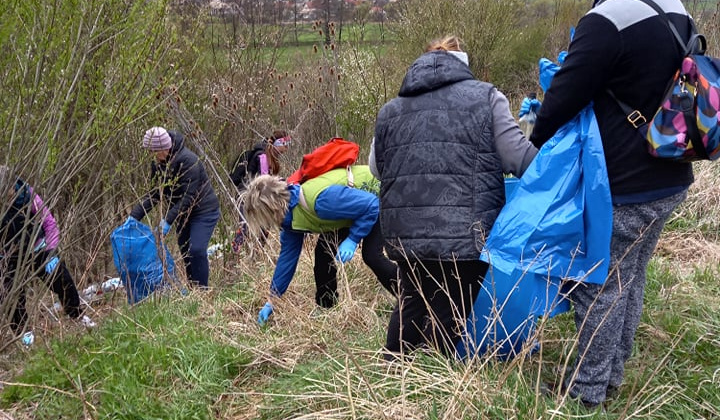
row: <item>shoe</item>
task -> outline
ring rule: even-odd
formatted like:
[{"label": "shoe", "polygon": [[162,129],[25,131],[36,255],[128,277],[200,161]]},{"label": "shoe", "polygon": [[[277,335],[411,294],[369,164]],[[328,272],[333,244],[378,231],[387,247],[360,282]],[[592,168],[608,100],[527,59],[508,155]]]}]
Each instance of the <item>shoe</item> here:
[{"label": "shoe", "polygon": [[595,403],[584,400],[575,396],[571,393],[568,393],[566,386],[562,383],[543,382],[540,385],[539,393],[546,397],[553,398],[557,396],[565,395],[567,393],[569,397],[579,402],[578,403],[587,410],[600,410],[601,412],[605,412],[605,406],[601,403]]},{"label": "shoe", "polygon": [[581,399],[580,403],[587,411],[591,411],[593,412],[597,411],[601,413],[606,413],[607,411],[604,403],[594,403],[586,401]]},{"label": "shoe", "polygon": [[26,347],[31,347],[34,342],[34,334],[32,331],[28,331],[23,335],[21,340],[22,344]]},{"label": "shoe", "polygon": [[90,317],[86,315],[82,315],[77,321],[80,325],[88,329],[96,327],[96,323],[92,321]]},{"label": "shoe", "polygon": [[309,315],[309,318],[314,319],[318,319],[323,318],[327,316],[329,312],[329,308],[325,308],[320,306],[315,306]]}]

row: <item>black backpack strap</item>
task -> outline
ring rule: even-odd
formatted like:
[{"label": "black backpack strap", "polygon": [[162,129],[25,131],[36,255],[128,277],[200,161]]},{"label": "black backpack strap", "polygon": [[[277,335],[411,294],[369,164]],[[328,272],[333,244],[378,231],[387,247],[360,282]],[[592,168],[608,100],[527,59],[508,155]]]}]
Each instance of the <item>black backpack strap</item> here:
[{"label": "black backpack strap", "polygon": [[[692,46],[688,41],[687,45],[683,40],[678,31],[676,27],[668,17],[664,10],[657,5],[654,1],[650,0],[639,0],[641,1],[655,10],[659,16],[663,19],[671,33],[672,33],[680,48],[684,56],[688,55]],[[695,27],[693,23],[693,31],[696,33]]]},{"label": "black backpack strap", "polygon": [[[691,35],[687,43],[684,42],[676,27],[668,17],[664,10],[651,0],[639,0],[652,8],[663,20],[676,41],[681,53],[685,56],[692,54],[704,54],[707,47],[707,43],[705,37],[697,31],[694,21],[689,17],[691,28]],[[642,131],[646,131],[647,119],[640,111],[631,107],[627,104],[617,98],[611,90],[607,89],[606,91],[622,110],[625,114],[627,119],[633,127]]]}]

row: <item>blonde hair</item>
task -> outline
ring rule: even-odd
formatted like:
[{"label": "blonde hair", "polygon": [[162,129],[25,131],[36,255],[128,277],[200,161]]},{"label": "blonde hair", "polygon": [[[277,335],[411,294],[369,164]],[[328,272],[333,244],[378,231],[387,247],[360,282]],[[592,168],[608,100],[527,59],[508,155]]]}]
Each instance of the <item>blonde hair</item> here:
[{"label": "blonde hair", "polygon": [[245,217],[251,232],[257,235],[263,230],[277,228],[282,222],[289,207],[290,193],[287,188],[287,184],[282,178],[272,175],[260,175],[250,180],[241,196]]},{"label": "blonde hair", "polygon": [[426,47],[425,52],[435,51],[439,50],[444,51],[462,51],[461,46],[461,39],[454,35],[447,35],[447,36],[430,41]]}]

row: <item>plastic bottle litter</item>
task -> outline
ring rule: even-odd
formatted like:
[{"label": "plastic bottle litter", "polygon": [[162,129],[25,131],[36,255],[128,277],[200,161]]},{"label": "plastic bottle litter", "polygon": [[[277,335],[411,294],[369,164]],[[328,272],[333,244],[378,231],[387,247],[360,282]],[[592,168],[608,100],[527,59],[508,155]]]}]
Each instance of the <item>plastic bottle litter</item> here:
[{"label": "plastic bottle litter", "polygon": [[108,280],[107,280],[101,284],[101,289],[103,293],[108,293],[118,289],[124,287],[120,278],[119,277],[115,277]]},{"label": "plastic bottle litter", "polygon": [[[536,113],[531,109],[529,112],[519,119],[518,123],[526,138],[529,138],[531,134],[535,124],[537,117]],[[536,93],[530,92],[527,97],[531,99],[536,99]]]},{"label": "plastic bottle litter", "polygon": [[98,289],[98,287],[96,284],[92,284],[85,289],[84,289],[82,293],[83,295],[86,299],[94,297],[97,293]]},{"label": "plastic bottle litter", "polygon": [[34,342],[34,334],[32,331],[28,331],[23,335],[21,340],[23,345],[27,347],[31,347]]},{"label": "plastic bottle litter", "polygon": [[208,257],[222,258],[223,255],[222,250],[223,245],[221,244],[214,244],[209,247],[208,246],[207,253]]}]

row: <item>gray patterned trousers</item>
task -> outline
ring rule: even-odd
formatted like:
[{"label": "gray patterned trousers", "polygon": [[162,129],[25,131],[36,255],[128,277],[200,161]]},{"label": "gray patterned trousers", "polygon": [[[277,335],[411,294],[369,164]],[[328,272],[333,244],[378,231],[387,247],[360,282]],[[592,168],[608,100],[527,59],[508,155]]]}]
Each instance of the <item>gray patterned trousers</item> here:
[{"label": "gray patterned trousers", "polygon": [[624,376],[624,365],[631,355],[635,334],[642,315],[647,266],[656,246],[665,223],[673,211],[687,197],[687,190],[675,195],[651,202],[613,207],[613,226],[611,242],[611,252],[610,272],[604,285],[579,283],[570,294],[575,310],[575,322],[578,333],[578,354],[573,368],[564,382],[571,396],[580,398],[587,403],[598,404],[605,400],[608,387],[620,387]]}]

